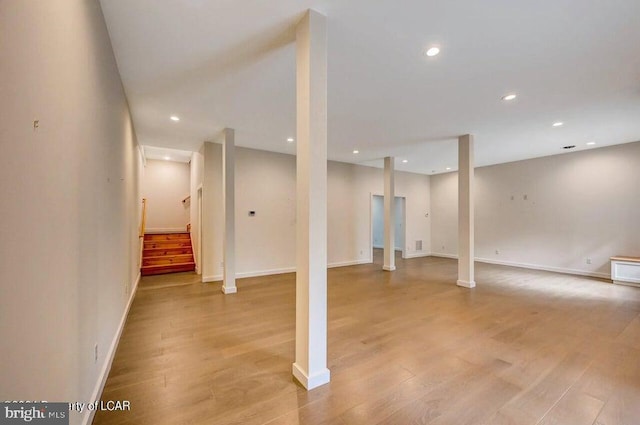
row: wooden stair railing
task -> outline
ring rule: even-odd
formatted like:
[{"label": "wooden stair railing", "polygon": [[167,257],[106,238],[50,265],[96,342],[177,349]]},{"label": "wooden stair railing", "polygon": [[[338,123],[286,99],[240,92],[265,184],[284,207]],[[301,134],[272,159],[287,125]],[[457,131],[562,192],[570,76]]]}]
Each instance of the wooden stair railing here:
[{"label": "wooden stair railing", "polygon": [[142,198],[142,204],[141,221],[139,234],[139,238],[144,238],[146,223],[146,214],[147,200],[146,198]]}]

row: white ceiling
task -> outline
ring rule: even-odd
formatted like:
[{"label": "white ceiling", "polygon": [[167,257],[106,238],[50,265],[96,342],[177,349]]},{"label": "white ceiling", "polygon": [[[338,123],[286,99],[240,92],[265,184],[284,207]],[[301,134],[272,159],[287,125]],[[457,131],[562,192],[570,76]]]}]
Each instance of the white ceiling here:
[{"label": "white ceiling", "polygon": [[188,163],[191,159],[192,151],[181,150],[169,148],[149,146],[143,146],[144,155],[146,159],[157,160],[163,160]]},{"label": "white ceiling", "polygon": [[[204,140],[211,140],[225,127],[235,128],[237,145],[285,153],[295,153],[295,144],[286,143],[287,137],[295,136],[295,76],[294,27],[307,8],[314,8],[328,16],[329,47],[328,112],[329,157],[333,160],[378,165],[383,156],[396,156],[398,169],[429,174],[456,167],[456,136],[470,132],[476,136],[476,164],[486,165],[567,152],[561,146],[576,145],[576,150],[593,148],[585,143],[595,141],[598,147],[640,140],[640,0],[548,0],[530,1],[498,0],[242,0],[101,0],[140,144],[194,151]],[[441,54],[431,59],[423,54],[432,44],[441,46]],[[519,97],[509,104],[500,98],[513,91]],[[560,128],[551,127],[556,120],[566,123]],[[171,114],[181,117],[179,122],[170,121]]]}]

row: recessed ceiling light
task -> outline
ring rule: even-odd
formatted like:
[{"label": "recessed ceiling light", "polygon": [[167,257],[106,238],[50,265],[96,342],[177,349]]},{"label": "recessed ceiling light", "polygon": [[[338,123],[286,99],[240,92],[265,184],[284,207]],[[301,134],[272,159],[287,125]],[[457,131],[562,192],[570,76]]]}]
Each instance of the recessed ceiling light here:
[{"label": "recessed ceiling light", "polygon": [[287,137],[287,142],[292,143],[294,142],[294,138],[290,138],[292,137],[288,138]]},{"label": "recessed ceiling light", "polygon": [[171,120],[176,122],[181,120],[180,119],[180,118],[174,115],[170,117]]},{"label": "recessed ceiling light", "polygon": [[167,160],[171,160],[171,157],[167,156],[164,156],[164,159]]},{"label": "recessed ceiling light", "polygon": [[410,162],[406,159],[403,159],[402,162],[403,163],[407,163]]},{"label": "recessed ceiling light", "polygon": [[590,142],[586,143],[586,145],[591,146],[596,145],[596,142]]},{"label": "recessed ceiling light", "polygon": [[502,97],[502,100],[507,101],[514,100],[517,96],[518,95],[511,93],[513,94],[508,94]]},{"label": "recessed ceiling light", "polygon": [[575,145],[567,145],[569,146],[564,146],[563,149],[572,149],[576,147]]},{"label": "recessed ceiling light", "polygon": [[559,127],[564,125],[564,123],[562,122],[556,122],[551,126],[555,127]]},{"label": "recessed ceiling light", "polygon": [[446,167],[446,170],[451,170],[451,167]]},{"label": "recessed ceiling light", "polygon": [[437,55],[440,53],[440,49],[437,47],[431,47],[426,51],[426,55],[430,57],[432,57]]},{"label": "recessed ceiling light", "polygon": [[359,152],[359,150],[353,150],[353,154],[358,154]]}]

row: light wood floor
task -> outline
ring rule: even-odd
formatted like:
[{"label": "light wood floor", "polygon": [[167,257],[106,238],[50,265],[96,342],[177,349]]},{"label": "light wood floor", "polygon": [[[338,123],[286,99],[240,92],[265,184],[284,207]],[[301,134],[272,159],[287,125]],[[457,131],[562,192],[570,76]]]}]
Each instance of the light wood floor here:
[{"label": "light wood floor", "polygon": [[217,285],[195,283],[192,275],[144,278],[134,301],[102,399],[131,401],[131,412],[99,412],[93,424],[257,424],[355,424],[526,425],[530,424],[587,425],[640,425],[640,289],[614,285],[594,279],[489,265],[477,264],[477,287],[473,290],[456,287],[456,261],[447,259],[423,258],[398,262],[397,272],[381,272],[379,264],[330,269],[329,273],[328,324],[328,363],[332,383],[309,392],[294,383],[291,374],[294,351],[294,274],[239,280],[237,295],[224,296]]}]

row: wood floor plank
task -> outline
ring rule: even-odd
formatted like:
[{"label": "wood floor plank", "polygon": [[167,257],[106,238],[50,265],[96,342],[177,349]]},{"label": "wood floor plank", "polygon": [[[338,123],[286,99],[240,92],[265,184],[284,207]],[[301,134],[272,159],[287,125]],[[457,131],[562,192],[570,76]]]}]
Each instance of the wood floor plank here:
[{"label": "wood floor plank", "polygon": [[308,392],[292,380],[291,371],[295,346],[295,273],[238,280],[239,293],[226,297],[216,284],[200,284],[193,273],[144,277],[131,309],[101,400],[130,400],[131,412],[97,412],[93,424],[122,425],[168,424],[319,425],[410,424],[539,425],[637,425],[640,421],[640,290],[583,277],[483,264],[476,265],[477,288],[470,290],[456,286],[456,260],[430,257],[396,261],[396,272],[382,272],[380,253],[376,251],[374,264],[330,269],[328,276],[328,365],[331,371],[331,383]]}]

